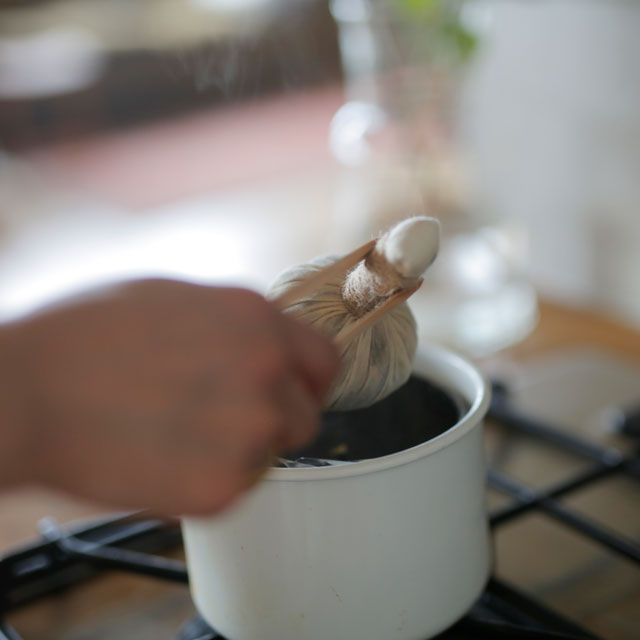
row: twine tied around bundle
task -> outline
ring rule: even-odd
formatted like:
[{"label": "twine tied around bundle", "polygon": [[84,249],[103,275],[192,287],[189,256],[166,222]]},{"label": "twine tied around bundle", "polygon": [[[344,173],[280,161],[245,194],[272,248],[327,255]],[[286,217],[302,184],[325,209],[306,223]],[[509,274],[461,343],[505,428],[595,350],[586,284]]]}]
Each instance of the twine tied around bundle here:
[{"label": "twine tied around bundle", "polygon": [[[416,217],[400,222],[379,238],[369,255],[345,275],[333,278],[308,295],[287,306],[285,310],[332,339],[371,313],[396,293],[416,286],[422,274],[435,259],[439,244],[439,222],[433,218]],[[402,302],[383,315],[347,343],[343,349],[341,371],[333,386],[327,405],[327,409],[344,410],[368,406],[382,399],[403,384],[410,376],[417,343],[416,322],[407,304]],[[275,299],[335,261],[336,257],[322,257],[305,264],[291,267],[277,277],[270,289],[268,296]]]}]

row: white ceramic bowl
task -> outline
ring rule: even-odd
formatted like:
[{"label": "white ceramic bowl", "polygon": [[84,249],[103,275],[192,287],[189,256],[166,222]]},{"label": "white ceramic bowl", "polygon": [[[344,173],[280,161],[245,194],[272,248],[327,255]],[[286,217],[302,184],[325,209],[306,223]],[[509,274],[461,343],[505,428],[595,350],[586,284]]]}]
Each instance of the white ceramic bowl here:
[{"label": "white ceramic bowl", "polygon": [[381,458],[331,467],[270,470],[262,483],[235,507],[220,516],[208,519],[184,519],[183,528],[192,596],[199,612],[211,626],[230,640],[425,640],[449,626],[471,606],[487,579],[490,562],[489,542],[485,503],[485,468],[481,425],[488,406],[489,394],[485,380],[470,363],[444,349],[420,346],[414,373],[462,395],[471,407],[458,423],[441,435],[415,447]]}]

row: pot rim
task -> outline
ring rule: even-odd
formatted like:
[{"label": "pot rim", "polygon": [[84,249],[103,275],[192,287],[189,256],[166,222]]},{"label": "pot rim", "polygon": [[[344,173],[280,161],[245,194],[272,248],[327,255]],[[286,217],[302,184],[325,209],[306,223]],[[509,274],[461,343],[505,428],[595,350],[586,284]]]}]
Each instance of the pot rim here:
[{"label": "pot rim", "polygon": [[[490,387],[484,375],[467,359],[444,347],[432,345],[419,345],[414,366],[420,374],[422,369],[429,369],[424,375],[437,382],[462,394],[470,404],[470,408],[458,422],[441,434],[424,442],[407,449],[384,456],[365,460],[324,467],[292,468],[270,468],[263,477],[264,481],[308,481],[330,480],[376,472],[404,465],[424,457],[434,454],[444,448],[450,446],[481,424],[490,402]],[[473,388],[473,398],[460,389],[461,385],[452,384],[450,379],[454,376],[465,379]]]}]

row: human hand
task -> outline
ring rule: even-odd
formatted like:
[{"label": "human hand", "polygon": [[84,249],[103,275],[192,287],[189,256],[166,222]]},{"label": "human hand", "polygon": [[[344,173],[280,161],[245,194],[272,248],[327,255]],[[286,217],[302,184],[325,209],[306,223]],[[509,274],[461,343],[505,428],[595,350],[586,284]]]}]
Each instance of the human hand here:
[{"label": "human hand", "polygon": [[146,507],[165,513],[212,513],[223,508],[255,482],[274,454],[303,445],[314,436],[319,409],[339,364],[333,345],[307,327],[278,312],[273,305],[257,294],[242,289],[207,287],[171,281],[140,281],[106,289],[49,309],[0,329],[0,379],[2,396],[10,400],[0,422],[0,454],[6,482],[40,481],[89,498],[128,507]]}]

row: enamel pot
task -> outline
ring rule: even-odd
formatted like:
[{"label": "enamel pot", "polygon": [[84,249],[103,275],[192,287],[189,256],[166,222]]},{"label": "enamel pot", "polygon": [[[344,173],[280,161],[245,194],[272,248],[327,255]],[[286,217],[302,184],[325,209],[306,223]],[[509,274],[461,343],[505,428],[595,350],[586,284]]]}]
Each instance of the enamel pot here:
[{"label": "enamel pot", "polygon": [[271,469],[256,489],[224,514],[208,519],[184,519],[183,530],[192,597],[199,612],[213,628],[230,640],[424,640],[443,630],[464,614],[482,590],[489,573],[490,550],[485,503],[485,467],[481,424],[489,403],[487,383],[472,364],[444,349],[420,346],[414,368],[416,374],[462,396],[470,407],[455,425],[437,437],[412,448],[380,458],[329,467]]}]

